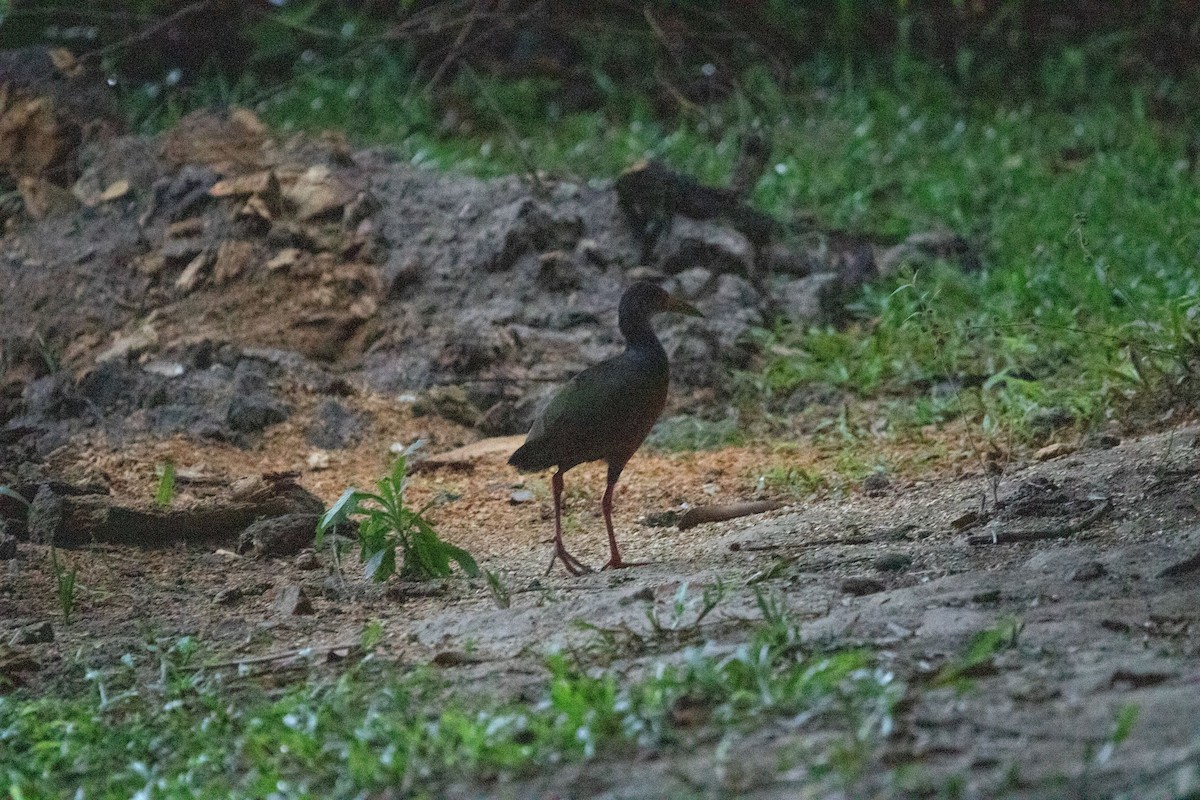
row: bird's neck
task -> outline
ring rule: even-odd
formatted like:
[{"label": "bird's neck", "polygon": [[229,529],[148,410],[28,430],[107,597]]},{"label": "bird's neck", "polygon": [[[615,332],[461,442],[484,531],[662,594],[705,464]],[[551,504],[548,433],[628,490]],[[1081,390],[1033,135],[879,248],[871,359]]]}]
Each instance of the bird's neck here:
[{"label": "bird's neck", "polygon": [[665,360],[665,352],[661,343],[654,331],[648,318],[635,318],[630,320],[624,319],[620,320],[620,329],[626,341],[626,350],[633,352],[650,353],[656,355],[661,355]]}]

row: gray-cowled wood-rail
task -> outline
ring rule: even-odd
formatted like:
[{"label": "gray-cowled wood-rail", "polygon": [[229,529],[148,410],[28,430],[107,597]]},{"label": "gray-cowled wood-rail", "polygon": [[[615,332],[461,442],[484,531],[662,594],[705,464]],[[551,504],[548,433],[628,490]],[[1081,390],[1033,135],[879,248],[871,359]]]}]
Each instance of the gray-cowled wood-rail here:
[{"label": "gray-cowled wood-rail", "polygon": [[640,281],[630,286],[621,297],[618,314],[620,330],[627,343],[624,352],[580,372],[556,394],[533,425],[524,444],[509,458],[509,463],[522,471],[536,471],[556,467],[552,482],[555,517],[554,553],[549,568],[560,558],[568,572],[577,575],[591,570],[566,550],[562,538],[561,506],[564,473],[579,464],[602,460],[608,464],[607,483],[601,506],[609,539],[610,559],[604,567],[614,569],[637,565],[623,560],[616,541],[611,515],[614,488],[627,462],[645,439],[665,406],[669,380],[668,358],[651,325],[651,317],[660,312],[674,312],[701,317],[699,311],[651,281]]}]

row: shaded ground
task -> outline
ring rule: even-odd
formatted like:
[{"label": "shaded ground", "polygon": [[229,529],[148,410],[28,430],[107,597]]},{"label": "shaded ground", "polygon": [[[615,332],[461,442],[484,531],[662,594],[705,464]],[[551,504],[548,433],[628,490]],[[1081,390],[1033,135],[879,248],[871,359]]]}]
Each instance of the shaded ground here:
[{"label": "shaded ground", "polygon": [[[359,582],[353,557],[340,574],[326,552],[260,559],[235,552],[240,529],[154,548],[94,543],[64,556],[79,570],[75,621],[62,626],[48,549],[23,539],[0,579],[0,630],[11,675],[35,688],[55,685],[83,664],[115,659],[149,635],[194,635],[232,658],[338,650],[374,619],[384,627],[380,654],[403,664],[435,663],[454,677],[515,695],[541,681],[548,648],[595,649],[597,629],[613,636],[606,656],[612,668],[635,674],[656,659],[678,660],[689,643],[732,648],[758,613],[755,591],[776,593],[802,625],[805,643],[875,647],[908,692],[885,743],[850,787],[807,770],[803,756],[821,736],[796,720],[748,724],[743,734],[718,743],[700,724],[691,749],[672,750],[563,768],[535,782],[456,787],[452,796],[678,797],[684,792],[765,797],[931,795],[958,786],[967,797],[1189,797],[1200,791],[1200,618],[1196,573],[1159,574],[1200,550],[1200,482],[1192,428],[1123,443],[1105,440],[1033,465],[1018,452],[1002,474],[981,475],[971,432],[952,428],[864,444],[890,467],[885,479],[844,478],[846,445],[803,436],[791,443],[636,456],[618,493],[616,519],[629,555],[651,566],[572,579],[545,571],[550,508],[543,478],[522,479],[502,463],[511,444],[458,466],[423,469],[410,485],[414,501],[453,496],[431,514],[443,536],[472,552],[510,591],[511,606],[499,608],[482,581],[375,587]],[[423,439],[433,455],[491,434],[520,431],[548,386],[615,350],[615,299],[637,265],[639,247],[607,186],[552,186],[539,194],[522,182],[447,178],[328,142],[272,143],[253,119],[200,117],[164,140],[122,139],[93,154],[76,187],[88,204],[11,224],[0,265],[4,338],[3,483],[35,489],[50,478],[97,485],[121,502],[147,506],[166,461],[179,471],[176,507],[247,475],[288,471],[324,502],[384,474],[392,445]],[[814,267],[834,275],[847,254],[822,260],[801,247],[769,258],[721,223],[681,222],[659,246],[656,265],[710,315],[701,328],[665,323],[680,407],[719,417],[731,369],[753,356],[741,335],[779,312],[804,320],[823,312]],[[598,504],[603,472],[593,465],[568,476],[568,542],[586,562],[604,560]],[[706,525],[685,532],[647,524],[665,511],[767,495],[794,503],[770,518]],[[972,668],[970,691],[933,686],[930,678],[973,638],[1011,615],[1024,622],[1015,644]],[[726,597],[698,629],[666,638],[648,629],[647,607],[667,616],[681,584],[726,587]],[[811,487],[761,480],[777,473],[825,477],[819,500],[796,503]],[[1127,706],[1139,709],[1132,736],[1114,743],[1113,728]],[[295,586],[309,599],[311,614],[280,606]],[[1032,531],[1043,538],[1014,545],[985,541]]]}]

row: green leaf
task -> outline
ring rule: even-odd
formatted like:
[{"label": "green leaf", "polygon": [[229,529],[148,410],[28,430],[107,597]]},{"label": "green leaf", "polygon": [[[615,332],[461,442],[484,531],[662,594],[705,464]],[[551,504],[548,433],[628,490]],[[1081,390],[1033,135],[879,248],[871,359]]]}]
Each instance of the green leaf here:
[{"label": "green leaf", "polygon": [[0,495],[8,497],[19,502],[28,509],[30,507],[30,503],[19,493],[7,486],[0,486]]},{"label": "green leaf", "polygon": [[450,558],[456,562],[466,575],[470,577],[477,577],[479,573],[478,565],[471,555],[465,550],[449,543],[443,542],[442,544],[448,553]]},{"label": "green leaf", "polygon": [[155,502],[157,506],[164,507],[169,506],[174,496],[175,490],[175,468],[173,462],[169,460],[162,465],[162,472],[155,495]]},{"label": "green leaf", "polygon": [[357,511],[360,492],[353,488],[348,488],[339,498],[324,514],[319,522],[316,530],[315,545],[318,549],[322,544],[324,535],[327,530],[348,519],[350,515]]},{"label": "green leaf", "polygon": [[385,548],[378,551],[364,563],[364,575],[366,579],[382,582],[395,573],[395,550],[391,548]]}]

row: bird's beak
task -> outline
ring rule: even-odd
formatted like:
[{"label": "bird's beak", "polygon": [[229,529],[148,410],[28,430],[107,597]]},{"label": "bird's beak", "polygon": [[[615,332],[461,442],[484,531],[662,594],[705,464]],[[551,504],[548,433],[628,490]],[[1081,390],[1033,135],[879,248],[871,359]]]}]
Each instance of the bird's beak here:
[{"label": "bird's beak", "polygon": [[668,296],[664,310],[678,313],[690,316],[699,317],[704,316],[698,309],[689,303],[674,296]]}]

